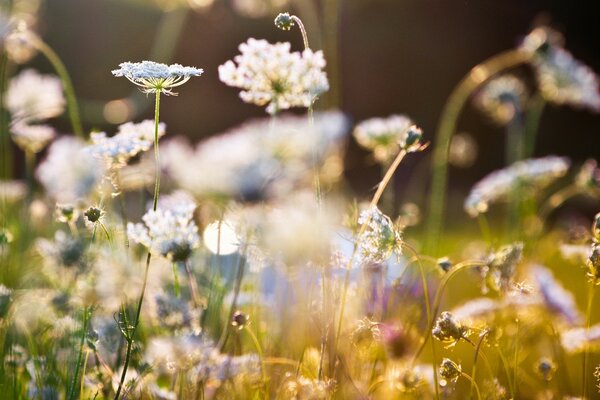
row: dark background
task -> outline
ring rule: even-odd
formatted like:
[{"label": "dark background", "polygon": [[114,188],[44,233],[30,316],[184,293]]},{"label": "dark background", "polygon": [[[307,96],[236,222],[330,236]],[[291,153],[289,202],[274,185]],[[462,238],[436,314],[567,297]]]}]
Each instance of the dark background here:
[{"label": "dark background", "polygon": [[[472,67],[494,54],[515,46],[537,23],[545,22],[561,31],[566,39],[566,48],[596,71],[600,71],[600,32],[594,2],[514,0],[493,1],[415,0],[340,0],[339,43],[340,79],[331,78],[339,95],[338,101],[330,96],[319,101],[321,106],[336,104],[355,121],[375,116],[404,113],[412,117],[423,129],[428,139],[433,140],[441,110],[452,89]],[[150,57],[164,13],[160,9],[122,0],[46,0],[41,10],[39,29],[44,38],[62,57],[72,75],[77,94],[81,98],[86,128],[116,130],[103,120],[101,110],[106,101],[128,96],[135,90],[126,79],[112,77],[110,71],[123,61],[139,61]],[[262,108],[243,103],[237,96],[238,90],[226,86],[218,80],[217,67],[238,53],[237,46],[249,37],[265,38],[271,41],[291,41],[295,49],[302,50],[299,31],[284,32],[276,29],[272,23],[276,11],[262,18],[247,18],[235,12],[228,0],[215,0],[215,5],[202,12],[179,10],[174,24],[182,29],[179,39],[165,50],[173,52],[172,56],[155,54],[154,61],[173,62],[204,68],[205,74],[180,87],[179,96],[167,98],[162,102],[161,120],[167,123],[169,135],[184,134],[196,141],[234,126],[250,117],[266,116]],[[566,107],[547,106],[542,117],[535,155],[557,154],[571,156],[576,163],[600,155],[600,115]],[[463,198],[471,184],[490,171],[503,166],[504,155],[502,130],[468,106],[460,121],[458,129],[474,136],[479,146],[477,163],[468,169],[452,168],[450,190]],[[347,160],[347,174],[351,188],[364,196],[377,181],[380,171],[359,148],[350,144]],[[408,160],[396,179],[400,195],[410,185],[426,189],[427,167],[431,151]],[[152,117],[152,100],[137,95],[141,105],[148,105],[134,120]],[[305,18],[313,47],[320,48],[321,38]],[[32,64],[40,70],[50,72],[51,68],[39,55]],[[518,71],[527,78],[532,72],[526,69]],[[59,121],[64,130],[70,129],[66,121]],[[324,20],[325,30],[332,27]]]}]

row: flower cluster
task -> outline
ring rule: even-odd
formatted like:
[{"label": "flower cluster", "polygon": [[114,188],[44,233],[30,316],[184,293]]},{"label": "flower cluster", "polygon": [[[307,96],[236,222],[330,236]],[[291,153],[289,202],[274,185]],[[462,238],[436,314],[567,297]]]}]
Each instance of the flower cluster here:
[{"label": "flower cluster", "polygon": [[402,115],[392,115],[386,118],[374,118],[366,120],[358,124],[354,129],[353,134],[359,145],[373,152],[375,159],[379,162],[387,163],[402,149],[408,152],[417,151],[422,147],[421,139],[422,133],[420,129],[416,127],[409,117]]},{"label": "flower cluster", "polygon": [[474,217],[487,211],[491,203],[504,199],[516,188],[520,185],[526,188],[537,190],[542,189],[557,179],[565,175],[570,167],[570,163],[568,159],[563,157],[548,156],[543,158],[526,160],[517,162],[506,168],[494,172],[488,175],[478,182],[472,189],[465,201],[464,206],[465,210],[470,216]]},{"label": "flower cluster", "polygon": [[527,96],[527,90],[524,84],[520,79],[513,75],[505,75],[494,78],[481,89],[476,98],[476,105],[493,121],[501,125],[505,125],[509,123],[519,115],[523,110],[526,104]]},{"label": "flower cluster", "polygon": [[308,48],[301,53],[291,51],[291,43],[281,43],[271,44],[264,40],[251,39],[239,46],[241,54],[219,67],[219,77],[225,84],[242,89],[239,96],[243,101],[261,106],[267,105],[267,113],[276,114],[280,111],[294,107],[310,107],[318,96],[329,89],[329,84],[324,70],[325,60],[321,51],[314,52]]},{"label": "flower cluster", "polygon": [[172,208],[158,208],[156,211],[152,210],[148,211],[142,218],[144,224],[138,223],[136,224],[128,223],[127,228],[127,235],[129,239],[136,243],[142,244],[152,252],[166,258],[171,261],[176,262],[184,261],[188,259],[192,252],[199,244],[198,230],[193,220],[193,213],[196,207],[194,203],[184,202]]},{"label": "flower cluster", "polygon": [[466,338],[469,334],[469,329],[463,325],[456,319],[453,316],[450,312],[442,312],[440,317],[436,321],[432,333],[433,336],[448,347],[452,347],[462,339]]},{"label": "flower cluster", "polygon": [[117,77],[125,77],[133,83],[141,88],[144,93],[151,93],[171,95],[177,94],[171,90],[175,87],[181,86],[194,76],[200,76],[204,70],[193,67],[185,67],[179,64],[167,65],[150,61],[135,62],[124,62],[119,65],[119,69],[113,70],[112,74]]},{"label": "flower cluster", "polygon": [[[151,120],[145,120],[139,123],[128,122],[119,126],[118,131],[114,136],[109,137],[103,132],[96,132],[91,134],[91,143],[87,148],[91,154],[102,159],[106,162],[108,169],[113,168],[120,168],[126,165],[127,161],[141,152],[146,151],[152,147],[154,139],[155,123]],[[158,129],[158,137],[164,136],[166,127],[164,123],[160,123]]]},{"label": "flower cluster", "polygon": [[361,227],[361,233],[357,240],[358,246],[358,251],[364,264],[375,263],[380,263],[388,259],[393,252],[401,253],[402,233],[396,229],[390,218],[384,214],[376,207],[370,207],[369,209],[362,211],[359,217],[358,222]]}]

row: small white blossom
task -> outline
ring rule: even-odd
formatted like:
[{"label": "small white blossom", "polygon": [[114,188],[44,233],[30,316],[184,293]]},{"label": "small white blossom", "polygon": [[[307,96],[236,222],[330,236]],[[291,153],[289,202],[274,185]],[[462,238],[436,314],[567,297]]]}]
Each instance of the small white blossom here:
[{"label": "small white blossom", "polygon": [[73,137],[63,137],[54,142],[50,147],[47,157],[39,166],[36,172],[36,176],[51,196],[59,202],[71,203],[86,197],[95,189],[102,179],[104,172],[104,168],[101,161],[88,155],[83,142]]},{"label": "small white blossom", "polygon": [[526,160],[517,162],[506,168],[491,173],[478,182],[471,190],[464,204],[465,211],[472,217],[476,217],[478,214],[487,212],[490,204],[503,199],[507,197],[515,187],[520,184],[535,189],[541,189],[566,174],[570,166],[570,162],[567,158],[552,156],[548,156],[543,158]]},{"label": "small white blossom", "polygon": [[134,242],[141,244],[150,250],[174,262],[183,261],[187,260],[194,248],[198,247],[199,243],[198,229],[193,220],[193,213],[196,206],[194,203],[182,203],[172,209],[160,208],[148,211],[142,218],[144,224],[139,223],[137,224],[128,223],[127,228],[127,237]]},{"label": "small white blossom", "polygon": [[[124,166],[130,158],[135,156],[141,152],[146,151],[152,147],[154,139],[155,124],[153,120],[145,120],[139,123],[134,123],[130,122],[120,125],[117,134],[109,138],[104,132],[91,133],[92,144],[88,145],[88,151],[95,156],[101,158],[106,161],[108,168],[120,168]],[[159,123],[158,132],[159,137],[164,136],[166,127],[164,123]]]},{"label": "small white blossom", "polygon": [[252,38],[239,46],[241,54],[236,56],[233,61],[228,61],[219,67],[219,76],[221,81],[230,86],[242,89],[240,96],[243,101],[261,106],[267,105],[267,113],[275,114],[282,110],[294,107],[310,107],[317,97],[329,89],[329,84],[324,69],[326,63],[321,51],[314,52],[309,49],[300,52],[291,52],[291,44],[287,42],[283,43],[270,44],[265,40],[258,40]]},{"label": "small white blossom", "polygon": [[358,222],[361,226],[362,233],[358,239],[358,252],[361,256],[364,263],[379,263],[384,261],[389,258],[393,251],[400,253],[401,249],[400,245],[402,240],[401,233],[394,226],[390,218],[384,214],[376,207],[372,207],[361,212]]},{"label": "small white blossom", "polygon": [[10,81],[6,94],[5,101],[5,105],[11,114],[13,121],[23,121],[28,122],[44,120],[58,116],[62,114],[65,108],[65,101],[60,79],[52,75],[42,75],[32,69],[28,69],[23,71]]},{"label": "small white blossom", "polygon": [[56,134],[52,127],[45,125],[30,125],[20,122],[11,126],[10,130],[13,141],[23,150],[27,152],[36,153],[40,152],[49,142],[55,138]]},{"label": "small white blossom", "polygon": [[117,77],[125,77],[133,83],[142,88],[143,93],[163,93],[169,95],[176,95],[176,93],[172,92],[172,88],[183,85],[193,76],[200,76],[204,71],[201,69],[193,67],[185,67],[179,64],[168,65],[149,61],[135,62],[124,62],[119,65],[120,68],[112,71],[112,74]]},{"label": "small white blossom", "polygon": [[478,107],[491,119],[498,124],[504,125],[512,121],[524,109],[527,98],[527,90],[523,82],[514,75],[502,75],[486,83],[477,96],[475,100]]}]

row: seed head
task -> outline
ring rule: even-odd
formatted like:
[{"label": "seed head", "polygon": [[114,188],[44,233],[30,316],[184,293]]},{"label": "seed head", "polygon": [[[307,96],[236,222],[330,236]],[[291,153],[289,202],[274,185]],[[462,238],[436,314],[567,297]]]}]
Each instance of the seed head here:
[{"label": "seed head", "polygon": [[466,337],[469,332],[468,328],[464,326],[457,320],[453,316],[450,312],[442,312],[441,316],[438,318],[432,331],[432,336],[446,344],[446,347],[452,347],[461,339]]},{"label": "seed head", "polygon": [[294,20],[292,16],[291,17],[289,13],[281,13],[275,18],[274,22],[276,27],[282,30],[287,31],[291,30],[291,28],[295,26]]},{"label": "seed head", "polygon": [[441,381],[439,385],[445,386],[448,381],[453,383],[457,381],[460,376],[461,376],[462,372],[461,366],[451,360],[447,358],[444,358],[439,368],[439,374],[446,381]]}]

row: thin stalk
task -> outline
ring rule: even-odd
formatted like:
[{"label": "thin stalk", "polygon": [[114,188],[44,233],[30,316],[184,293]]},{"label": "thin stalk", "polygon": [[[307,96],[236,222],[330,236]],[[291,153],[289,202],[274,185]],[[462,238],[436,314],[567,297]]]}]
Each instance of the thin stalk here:
[{"label": "thin stalk", "polygon": [[39,38],[36,37],[32,42],[33,46],[39,50],[48,60],[52,65],[62,82],[66,98],[69,117],[72,128],[77,137],[84,138],[83,128],[82,128],[79,109],[72,81],[64,64],[55,51],[43,41]]},{"label": "thin stalk", "polygon": [[476,379],[477,365],[479,357],[478,357],[480,352],[481,346],[485,338],[489,331],[485,331],[480,337],[475,349],[473,365],[471,375],[472,379],[471,390],[470,388],[471,393],[471,397],[473,397],[473,391],[475,387],[474,383]]},{"label": "thin stalk", "polygon": [[535,149],[536,138],[538,133],[540,121],[545,107],[547,103],[543,97],[538,92],[530,101],[525,121],[525,133],[523,158],[529,158],[533,156]]},{"label": "thin stalk", "polygon": [[[587,386],[587,381],[589,358],[589,344],[586,342],[584,345],[583,363],[582,378],[582,398],[586,400],[588,390]],[[588,335],[591,323],[592,312],[595,292],[595,288],[597,281],[596,277],[591,281],[591,285],[589,290],[587,307],[586,312],[586,335]]]},{"label": "thin stalk", "polygon": [[529,55],[521,50],[515,49],[506,51],[494,56],[475,67],[467,74],[453,91],[444,107],[437,130],[432,159],[432,180],[429,203],[429,217],[427,223],[427,238],[425,252],[431,254],[435,252],[441,231],[445,205],[449,149],[450,143],[457,126],[458,119],[464,107],[477,88],[487,80],[501,71],[523,64],[529,60]]},{"label": "thin stalk", "polygon": [[[470,268],[485,265],[480,261],[466,261],[456,265],[443,277],[438,289],[434,298],[432,315],[431,322],[428,328],[430,332],[433,328],[433,324],[435,320],[437,314],[439,310],[441,298],[445,288],[453,276],[454,277],[459,272],[466,269]],[[413,358],[412,364],[414,365],[416,361],[424,349],[426,344],[428,340],[431,335],[427,334],[423,339],[419,348],[415,354]]]},{"label": "thin stalk", "polygon": [[562,205],[568,200],[580,194],[581,194],[581,189],[575,184],[571,184],[553,194],[550,198],[546,200],[544,204],[540,207],[539,218],[543,221],[545,221],[553,211]]},{"label": "thin stalk", "polygon": [[188,282],[190,289],[191,296],[195,307],[198,307],[200,303],[200,298],[198,292],[197,283],[192,271],[191,266],[187,260],[184,263],[184,267],[188,278]]},{"label": "thin stalk", "polygon": [[82,396],[84,391],[85,376],[86,372],[87,364],[90,352],[88,351],[90,350],[86,350],[86,352],[83,365],[82,374],[82,378],[80,384],[80,391],[79,389],[80,396]]},{"label": "thin stalk", "polygon": [[477,384],[473,378],[467,374],[463,372],[460,375],[471,382],[472,387],[474,387],[476,391],[477,397],[478,400],[481,400],[481,396],[479,388]]},{"label": "thin stalk", "polygon": [[[83,348],[85,344],[85,339],[88,327],[90,316],[90,312],[86,306],[83,312],[83,325],[78,354],[77,361],[73,378],[70,386],[69,391],[68,399],[71,400],[75,398],[76,394],[76,389],[77,383],[79,379],[79,372],[83,354]],[[82,378],[83,381],[83,375]]]},{"label": "thin stalk", "polygon": [[516,326],[517,326],[515,338],[515,349],[514,354],[513,377],[513,389],[516,395],[518,396],[518,382],[519,376],[518,372],[519,362],[519,321],[520,320],[516,319]]},{"label": "thin stalk", "polygon": [[180,298],[180,287],[178,275],[178,267],[176,262],[175,261],[172,265],[172,267],[174,278],[174,288],[176,297]]},{"label": "thin stalk", "polygon": [[305,50],[311,49],[310,48],[307,33],[304,25],[300,18],[294,15],[293,14],[290,18],[297,24],[301,33]]},{"label": "thin stalk", "polygon": [[513,381],[509,370],[508,363],[508,362],[505,356],[501,350],[499,346],[497,348],[499,357],[503,366],[504,371],[508,382],[510,394],[512,399],[516,398],[515,397],[515,391]]},{"label": "thin stalk", "polygon": [[134,336],[137,330],[139,324],[141,311],[146,287],[151,256],[151,252],[148,252],[141,293],[138,302],[136,313],[136,317],[133,324],[131,331],[126,338],[127,343],[127,347],[126,352],[125,361],[118,388],[114,398],[114,400],[118,400],[123,387],[131,357],[132,346],[134,340]]},{"label": "thin stalk", "polygon": [[268,378],[266,373],[264,357],[263,352],[257,337],[248,326],[245,326],[244,329],[250,337],[256,349],[259,359],[261,366],[262,378],[264,382],[266,399],[269,394],[268,382]]},{"label": "thin stalk", "polygon": [[157,91],[155,97],[155,119],[154,142],[155,168],[155,183],[153,205],[153,210],[156,211],[159,196],[160,184],[160,174],[161,174],[159,158],[159,122],[160,100],[160,93],[161,92]]},{"label": "thin stalk", "polygon": [[244,249],[240,255],[237,267],[237,273],[235,282],[234,287],[234,293],[227,320],[226,321],[224,329],[221,336],[217,347],[219,348],[221,352],[223,351],[227,341],[229,335],[231,324],[232,319],[237,307],[237,303],[245,270],[245,256],[246,248],[244,245]]},{"label": "thin stalk", "polygon": [[8,75],[8,65],[9,61],[5,50],[0,57],[0,161],[0,178],[9,179],[12,175],[12,153],[10,150],[11,143],[9,138],[8,121],[6,111],[3,107],[4,101],[4,97],[7,85]]},{"label": "thin stalk", "polygon": [[[335,338],[335,353],[337,353],[344,314],[351,269],[358,247],[356,242],[355,244],[347,265],[342,292],[340,307],[340,314],[338,320]],[[400,163],[407,154],[405,150],[401,150],[398,154],[388,170],[379,184],[377,189],[368,207],[370,208],[376,207],[386,187],[390,181],[393,175]],[[361,227],[357,236],[360,239],[370,221],[370,217]],[[337,365],[334,361],[334,372]]]}]

